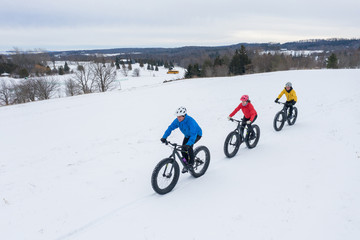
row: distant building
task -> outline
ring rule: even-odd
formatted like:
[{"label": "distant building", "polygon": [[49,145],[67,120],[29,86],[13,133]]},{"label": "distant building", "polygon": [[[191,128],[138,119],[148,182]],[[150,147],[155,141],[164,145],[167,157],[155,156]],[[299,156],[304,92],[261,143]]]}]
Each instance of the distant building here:
[{"label": "distant building", "polygon": [[0,76],[3,77],[10,77],[10,74],[8,73],[2,73]]},{"label": "distant building", "polygon": [[166,73],[169,74],[179,74],[179,71],[177,70],[170,70]]}]

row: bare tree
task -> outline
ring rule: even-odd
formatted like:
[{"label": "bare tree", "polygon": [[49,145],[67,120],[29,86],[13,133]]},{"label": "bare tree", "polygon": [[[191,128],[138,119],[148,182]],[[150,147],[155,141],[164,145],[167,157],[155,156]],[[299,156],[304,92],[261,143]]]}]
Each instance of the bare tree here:
[{"label": "bare tree", "polygon": [[229,74],[229,69],[227,65],[218,65],[214,67],[214,76],[218,77],[223,76],[228,76]]},{"label": "bare tree", "polygon": [[23,51],[18,48],[14,47],[14,52],[16,53],[11,56],[13,63],[17,65],[22,69],[26,69],[28,73],[35,72],[36,72],[35,65],[37,64],[40,66],[46,67],[47,61],[51,59],[50,58],[48,54],[44,50],[40,49],[35,49],[32,51]]},{"label": "bare tree", "polygon": [[104,64],[100,63],[95,63],[91,66],[94,76],[95,80],[98,86],[99,91],[101,92],[105,92],[111,88],[111,85],[115,82],[116,76],[116,68],[112,67],[109,65]]},{"label": "bare tree", "polygon": [[12,104],[13,100],[13,90],[11,86],[7,82],[3,81],[0,80],[1,81],[0,88],[0,105],[8,105]]},{"label": "bare tree", "polygon": [[135,68],[133,71],[132,76],[135,77],[139,77],[140,75],[140,69],[139,68]]},{"label": "bare tree", "polygon": [[31,101],[35,101],[37,96],[36,87],[35,81],[32,79],[27,79],[22,82],[18,84],[14,83],[11,85],[13,85],[14,95],[14,103],[16,104],[21,103],[25,103]]},{"label": "bare tree", "polygon": [[65,87],[66,95],[69,96],[73,96],[81,94],[81,87],[72,79],[68,79],[65,83]]},{"label": "bare tree", "polygon": [[122,64],[121,72],[126,78],[128,76],[129,72],[129,71],[125,65],[126,64]]},{"label": "bare tree", "polygon": [[76,84],[80,86],[82,92],[85,94],[93,92],[96,82],[93,72],[90,67],[88,63],[86,66],[79,65],[77,69],[78,70],[74,72],[74,76],[73,80],[74,80]]},{"label": "bare tree", "polygon": [[37,96],[37,99],[41,100],[50,99],[50,98],[57,90],[59,86],[58,82],[53,78],[51,77],[45,77],[43,78],[38,78],[34,79],[35,83],[36,92]]}]

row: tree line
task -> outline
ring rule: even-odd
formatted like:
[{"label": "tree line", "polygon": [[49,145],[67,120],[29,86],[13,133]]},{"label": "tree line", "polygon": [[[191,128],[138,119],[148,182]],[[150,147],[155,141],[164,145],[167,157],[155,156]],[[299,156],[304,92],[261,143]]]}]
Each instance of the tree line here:
[{"label": "tree line", "polygon": [[311,54],[303,54],[297,55],[293,54],[277,53],[264,52],[258,49],[247,50],[243,44],[240,49],[235,50],[235,53],[226,53],[222,55],[219,54],[203,56],[191,59],[187,59],[188,64],[184,67],[187,69],[185,78],[203,77],[216,77],[268,72],[289,70],[308,69],[337,68],[360,68],[360,48],[356,49],[342,50],[330,52],[319,52]]},{"label": "tree line", "polygon": [[[185,78],[230,76],[255,73],[300,69],[333,68],[360,68],[360,48],[334,51],[326,51],[314,54],[298,55],[265,52],[261,49],[248,49],[242,44],[239,49],[232,51],[228,50],[209,54],[205,52],[199,55],[193,55],[189,51],[186,57],[179,59],[167,59],[150,56],[137,59],[128,58],[96,56],[88,57],[87,62],[79,62],[76,69],[70,70],[67,62],[62,66],[55,67],[56,59],[44,53],[38,53],[28,54],[18,51],[11,56],[0,56],[0,73],[8,72],[22,79],[18,81],[0,81],[0,105],[7,105],[47,99],[55,96],[59,91],[60,87],[64,88],[66,95],[71,96],[96,92],[104,92],[114,88],[117,72],[127,77],[131,70],[134,77],[140,76],[140,69],[132,69],[132,63],[139,63],[141,68],[145,68],[149,70],[158,71],[159,65],[171,69],[176,65],[186,68]],[[62,86],[56,79],[56,75],[64,75],[69,73],[69,77]],[[52,68],[47,64],[52,63]]]}]

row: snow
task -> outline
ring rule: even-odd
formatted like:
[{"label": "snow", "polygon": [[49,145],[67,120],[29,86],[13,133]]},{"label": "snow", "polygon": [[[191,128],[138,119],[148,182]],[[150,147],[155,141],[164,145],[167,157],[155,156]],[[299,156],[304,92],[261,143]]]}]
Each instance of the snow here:
[{"label": "snow", "polygon": [[275,50],[267,51],[263,51],[259,53],[262,54],[269,54],[273,55],[280,54],[296,56],[308,56],[313,54],[322,53],[325,51],[323,50],[294,50],[280,49],[282,50],[273,51]]},{"label": "snow", "polygon": [[[0,108],[0,153],[0,239],[68,240],[130,239],[251,239],[302,240],[306,239],[347,240],[360,239],[360,104],[359,81],[360,69],[352,70],[313,70],[289,71],[220,78],[205,78],[150,84],[134,78],[122,82],[127,86],[123,90],[47,100]],[[151,189],[150,179],[152,170],[160,160],[169,156],[172,150],[160,142],[161,135],[174,118],[176,108],[183,105],[187,107],[190,116],[194,117],[203,130],[203,137],[196,145],[207,145],[211,153],[211,163],[205,175],[196,179],[187,174],[182,174],[174,190],[166,195],[160,196]],[[259,115],[256,121],[261,130],[261,137],[257,147],[251,150],[242,145],[236,157],[229,159],[223,154],[223,144],[226,136],[236,125],[225,118],[239,103],[241,94],[248,94]],[[282,131],[277,132],[272,128],[273,117],[282,107],[273,102],[287,81],[291,81],[297,93],[299,115],[295,126],[285,125]],[[169,141],[182,142],[183,135],[177,130],[169,137]],[[234,118],[239,118],[243,115],[238,113]]]}]

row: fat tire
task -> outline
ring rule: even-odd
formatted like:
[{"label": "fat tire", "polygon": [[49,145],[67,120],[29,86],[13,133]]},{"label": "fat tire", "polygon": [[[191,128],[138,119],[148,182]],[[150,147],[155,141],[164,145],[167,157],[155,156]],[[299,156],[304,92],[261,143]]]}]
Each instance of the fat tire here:
[{"label": "fat tire", "polygon": [[298,114],[298,111],[296,107],[293,108],[293,113],[292,118],[288,119],[287,120],[287,121],[290,126],[295,124]]},{"label": "fat tire", "polygon": [[[210,153],[209,149],[205,146],[199,146],[194,149],[194,158],[195,160],[193,168],[189,170],[190,174],[194,177],[197,178],[203,175],[204,175],[207,170],[210,163]],[[199,156],[203,154],[201,153],[204,153],[204,156]]]},{"label": "fat tire", "polygon": [[[174,159],[170,158],[167,158],[162,160],[157,164],[152,173],[151,180],[152,187],[156,193],[163,195],[169,192],[174,188],[178,181],[180,173],[179,165],[178,164]],[[171,170],[172,178],[172,179],[162,175],[165,173],[165,169],[168,174]],[[165,187],[159,186],[160,180],[167,184]]]},{"label": "fat tire", "polygon": [[252,127],[255,132],[255,134],[256,138],[252,140],[249,140],[249,134],[247,134],[247,137],[245,141],[246,144],[249,149],[255,148],[259,140],[260,136],[260,130],[259,126],[254,124],[253,126],[252,124]]},{"label": "fat tire", "polygon": [[[237,153],[241,144],[241,139],[240,135],[237,131],[233,131],[229,133],[225,140],[224,145],[224,153],[226,156],[226,157],[230,158],[234,157]],[[231,145],[235,146],[233,147],[235,148],[231,151],[229,151],[228,147]],[[232,138],[235,138],[235,140],[232,144],[232,142],[234,139]]]},{"label": "fat tire", "polygon": [[277,113],[274,118],[273,125],[273,126],[276,131],[280,131],[283,127],[285,123],[285,114],[281,111]]}]

